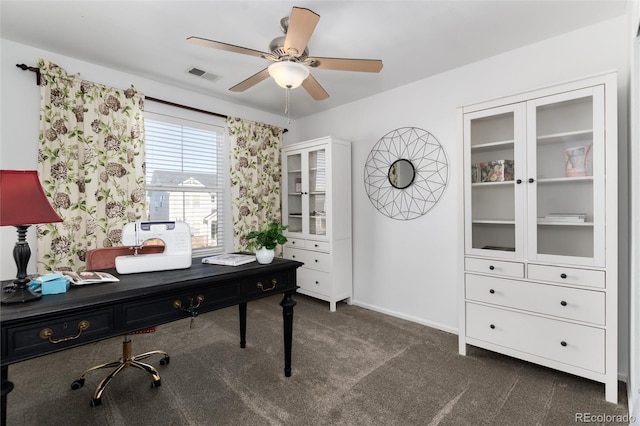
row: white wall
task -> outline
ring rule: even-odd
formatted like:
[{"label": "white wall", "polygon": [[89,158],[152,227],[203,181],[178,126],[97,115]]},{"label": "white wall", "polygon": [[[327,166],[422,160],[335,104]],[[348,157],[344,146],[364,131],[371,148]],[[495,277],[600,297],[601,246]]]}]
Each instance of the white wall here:
[{"label": "white wall", "polygon": [[[0,168],[4,169],[33,170],[37,169],[37,158],[39,123],[39,88],[36,84],[35,73],[21,70],[14,65],[24,63],[29,66],[36,66],[39,58],[47,59],[59,65],[71,74],[80,73],[83,78],[113,87],[126,88],[133,84],[139,90],[148,96],[213,112],[267,123],[287,128],[287,119],[283,117],[240,106],[197,93],[177,88],[153,81],[38,49],[4,39],[0,39],[0,87],[2,95],[0,105]],[[0,234],[0,279],[14,279],[17,273],[15,263],[10,254],[17,239],[15,227],[1,227]],[[27,273],[35,273],[36,242],[34,226],[29,228],[28,241],[32,251]]]},{"label": "white wall", "polygon": [[[626,198],[627,118],[626,97],[628,70],[626,42],[626,17],[620,17],[475,63],[376,96],[295,121],[294,140],[303,140],[329,135],[352,141],[354,269],[354,303],[457,333],[457,304],[460,261],[460,242],[459,216],[463,210],[460,181],[462,158],[461,142],[456,132],[456,107],[471,103],[529,90],[613,69],[619,70],[619,121],[621,176],[621,241],[623,264],[620,271],[620,373],[626,376],[628,361],[628,263],[626,257]],[[380,214],[369,201],[363,185],[364,165],[370,150],[379,138],[395,128],[407,126],[419,127],[431,132],[445,148],[451,165],[449,186],[439,203],[423,217],[409,221],[395,221]]]}]

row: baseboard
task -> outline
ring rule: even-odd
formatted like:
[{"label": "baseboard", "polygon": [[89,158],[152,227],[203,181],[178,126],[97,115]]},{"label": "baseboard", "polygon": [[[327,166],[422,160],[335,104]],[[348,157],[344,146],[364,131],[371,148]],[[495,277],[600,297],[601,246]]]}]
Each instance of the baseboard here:
[{"label": "baseboard", "polygon": [[458,335],[458,329],[453,327],[434,322],[429,321],[409,315],[371,305],[357,300],[352,300],[352,304],[361,307],[374,311],[398,318],[406,320],[430,327],[436,329]]},{"label": "baseboard", "polygon": [[630,418],[629,416],[630,426],[640,426],[640,394],[632,389],[631,388],[629,382],[627,382],[627,387],[628,403]]}]

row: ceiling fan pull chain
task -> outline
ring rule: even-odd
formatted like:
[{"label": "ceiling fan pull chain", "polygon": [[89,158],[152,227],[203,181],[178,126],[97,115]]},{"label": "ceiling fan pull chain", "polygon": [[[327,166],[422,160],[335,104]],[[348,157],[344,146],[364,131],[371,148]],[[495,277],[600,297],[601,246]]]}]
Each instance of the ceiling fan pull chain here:
[{"label": "ceiling fan pull chain", "polygon": [[285,107],[285,113],[287,116],[287,121],[289,125],[290,123],[289,105],[290,101],[290,88],[286,88],[285,91],[286,93],[285,98],[286,96]]}]

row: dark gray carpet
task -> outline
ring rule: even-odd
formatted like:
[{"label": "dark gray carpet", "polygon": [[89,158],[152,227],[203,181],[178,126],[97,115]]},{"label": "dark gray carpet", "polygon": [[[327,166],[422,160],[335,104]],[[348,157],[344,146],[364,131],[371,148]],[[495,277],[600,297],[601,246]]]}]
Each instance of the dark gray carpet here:
[{"label": "dark gray carpet", "polygon": [[88,366],[120,358],[121,339],[116,338],[10,366],[9,377],[17,386],[8,399],[8,426],[66,425],[378,425],[575,425],[577,412],[620,417],[627,414],[625,386],[621,384],[618,406],[604,401],[604,385],[476,348],[470,348],[465,358],[457,354],[457,336],[354,306],[339,303],[337,312],[330,314],[327,303],[297,295],[294,320],[293,375],[287,379],[283,373],[282,318],[279,295],[248,304],[247,348],[239,349],[237,307],[198,316],[193,330],[189,330],[189,320],[184,320],[163,326],[155,334],[134,336],[133,353],[162,348],[171,354],[171,363],[166,366],[158,366],[158,359],[151,359],[162,375],[162,387],[152,389],[146,373],[136,369],[128,369],[116,377],[104,393],[102,406],[92,408],[89,403],[95,388],[105,371],[90,374],[83,389],[70,390],[70,383]]}]

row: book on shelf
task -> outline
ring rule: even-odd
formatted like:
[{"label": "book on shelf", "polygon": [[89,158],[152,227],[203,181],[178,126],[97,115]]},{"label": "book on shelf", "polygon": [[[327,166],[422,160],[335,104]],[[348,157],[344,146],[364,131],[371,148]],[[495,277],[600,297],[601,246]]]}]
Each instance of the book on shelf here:
[{"label": "book on shelf", "polygon": [[80,272],[68,271],[57,271],[57,273],[62,275],[68,277],[72,286],[80,286],[89,284],[102,283],[113,282],[117,282],[120,280],[118,278],[108,273],[99,271],[84,271]]},{"label": "book on shelf", "polygon": [[538,222],[545,223],[556,223],[560,222],[567,223],[585,223],[587,215],[583,213],[550,213],[542,217],[538,218]]},{"label": "book on shelf", "polygon": [[203,258],[201,263],[209,264],[229,266],[237,266],[249,263],[256,261],[255,255],[241,254],[220,254]]}]

